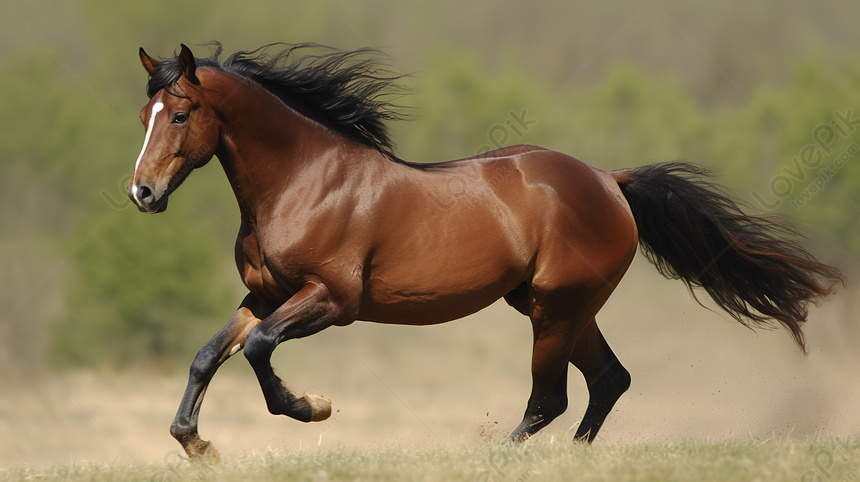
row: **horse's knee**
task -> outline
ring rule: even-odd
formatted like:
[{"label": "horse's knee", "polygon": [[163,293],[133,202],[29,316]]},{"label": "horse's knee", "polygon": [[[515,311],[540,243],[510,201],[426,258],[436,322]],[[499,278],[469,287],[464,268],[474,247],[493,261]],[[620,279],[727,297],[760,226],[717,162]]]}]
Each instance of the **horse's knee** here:
[{"label": "horse's knee", "polygon": [[207,344],[200,349],[192,362],[189,370],[191,379],[208,381],[214,374],[217,369],[219,356],[220,354],[218,351]]},{"label": "horse's knee", "polygon": [[261,362],[268,362],[274,349],[276,344],[274,339],[265,332],[259,329],[255,328],[248,333],[244,348],[244,356],[252,365]]}]

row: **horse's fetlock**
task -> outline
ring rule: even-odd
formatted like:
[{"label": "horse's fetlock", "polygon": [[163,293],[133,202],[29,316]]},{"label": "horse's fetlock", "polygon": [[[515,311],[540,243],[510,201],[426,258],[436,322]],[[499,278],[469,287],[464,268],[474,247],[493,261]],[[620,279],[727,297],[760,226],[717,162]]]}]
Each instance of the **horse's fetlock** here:
[{"label": "horse's fetlock", "polygon": [[189,424],[183,423],[179,421],[174,421],[171,425],[169,431],[172,437],[184,445],[189,440],[197,436],[197,428]]},{"label": "horse's fetlock", "polygon": [[545,418],[551,420],[559,416],[565,412],[568,407],[568,399],[566,395],[561,396],[552,396],[547,399],[541,410]]},{"label": "horse's fetlock", "polygon": [[611,370],[609,379],[607,380],[609,385],[608,390],[614,395],[619,397],[628,390],[631,384],[632,380],[630,373],[619,363],[616,363],[616,369]]}]

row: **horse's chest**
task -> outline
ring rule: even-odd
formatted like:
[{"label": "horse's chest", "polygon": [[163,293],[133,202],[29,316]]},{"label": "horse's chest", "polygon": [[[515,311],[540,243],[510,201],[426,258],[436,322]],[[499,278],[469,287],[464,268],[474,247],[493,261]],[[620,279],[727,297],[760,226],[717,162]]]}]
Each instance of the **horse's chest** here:
[{"label": "horse's chest", "polygon": [[290,298],[295,291],[291,286],[294,282],[289,275],[270,265],[265,253],[258,244],[255,237],[249,236],[237,242],[237,263],[243,282],[250,292],[261,298],[273,301],[282,302]]},{"label": "horse's chest", "polygon": [[261,298],[275,301],[282,302],[290,298],[295,291],[286,284],[281,282],[276,274],[275,274],[266,266],[255,267],[246,265],[243,271],[243,281],[250,292]]}]

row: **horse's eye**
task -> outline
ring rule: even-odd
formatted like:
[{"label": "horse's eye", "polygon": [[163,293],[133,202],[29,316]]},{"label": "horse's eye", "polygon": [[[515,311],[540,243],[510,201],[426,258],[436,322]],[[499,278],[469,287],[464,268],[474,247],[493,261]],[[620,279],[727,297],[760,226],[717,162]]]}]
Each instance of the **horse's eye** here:
[{"label": "horse's eye", "polygon": [[188,114],[182,112],[178,112],[176,113],[175,113],[173,118],[172,123],[177,124],[184,124],[188,119]]}]

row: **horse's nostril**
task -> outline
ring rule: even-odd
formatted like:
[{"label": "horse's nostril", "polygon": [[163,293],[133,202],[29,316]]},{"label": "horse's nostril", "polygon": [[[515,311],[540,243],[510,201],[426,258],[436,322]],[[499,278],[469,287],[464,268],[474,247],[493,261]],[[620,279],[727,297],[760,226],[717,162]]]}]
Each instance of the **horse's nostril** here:
[{"label": "horse's nostril", "polygon": [[142,185],[138,187],[138,199],[141,201],[150,201],[153,194],[151,188],[146,185]]}]

